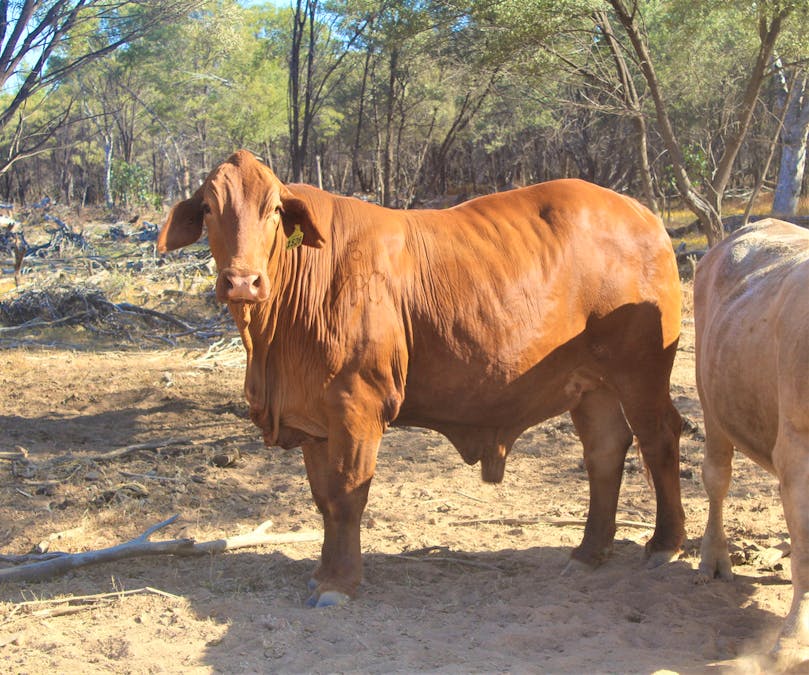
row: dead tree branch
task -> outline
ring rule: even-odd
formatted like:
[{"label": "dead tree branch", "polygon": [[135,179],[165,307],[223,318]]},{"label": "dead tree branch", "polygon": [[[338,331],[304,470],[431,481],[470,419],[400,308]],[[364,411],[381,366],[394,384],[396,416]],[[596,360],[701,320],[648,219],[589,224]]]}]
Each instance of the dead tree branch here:
[{"label": "dead tree branch", "polygon": [[190,538],[185,538],[154,542],[149,540],[153,533],[173,523],[180,515],[176,514],[170,518],[150,527],[138,537],[109,548],[78,553],[64,553],[49,559],[0,570],[0,583],[46,580],[81,567],[130,558],[155,555],[196,556],[219,553],[240,548],[268,545],[319,540],[322,536],[320,532],[308,531],[285,533],[273,533],[268,531],[272,524],[268,520],[249,533],[211,541],[197,542]]},{"label": "dead tree branch", "polygon": [[101,462],[119,459],[135,452],[146,450],[159,450],[167,446],[191,444],[191,440],[187,438],[170,438],[163,440],[158,440],[126,446],[92,456],[87,459],[96,462]]}]

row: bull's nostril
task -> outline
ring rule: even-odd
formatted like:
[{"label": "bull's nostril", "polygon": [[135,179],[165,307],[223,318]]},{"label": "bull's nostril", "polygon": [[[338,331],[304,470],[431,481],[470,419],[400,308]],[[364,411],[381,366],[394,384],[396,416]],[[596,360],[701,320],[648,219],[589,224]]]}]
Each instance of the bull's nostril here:
[{"label": "bull's nostril", "polygon": [[226,276],[225,280],[226,288],[229,290],[233,289],[234,287],[232,280]]},{"label": "bull's nostril", "polygon": [[260,277],[256,277],[252,283],[252,284],[255,288],[259,288],[261,286],[261,282]]}]

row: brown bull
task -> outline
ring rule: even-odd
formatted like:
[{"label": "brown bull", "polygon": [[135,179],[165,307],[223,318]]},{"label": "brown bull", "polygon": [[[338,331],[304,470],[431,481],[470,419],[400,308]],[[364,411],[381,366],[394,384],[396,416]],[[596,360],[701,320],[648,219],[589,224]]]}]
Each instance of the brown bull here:
[{"label": "brown bull", "polygon": [[704,577],[733,578],[724,530],[722,510],[731,479],[731,463],[735,447],[778,478],[787,526],[791,537],[793,598],[792,606],[773,652],[782,667],[809,658],[809,231],[788,223],[770,219],[743,228],[714,248],[698,263],[694,288],[697,384],[704,412],[706,437],[703,479],[709,498],[709,515],[701,549],[700,573]]},{"label": "brown bull", "polygon": [[382,435],[390,424],[421,426],[439,431],[450,439],[467,463],[481,462],[484,481],[500,482],[511,445],[526,428],[569,410],[583,446],[590,487],[590,507],[582,543],[572,551],[573,559],[595,566],[611,551],[624,457],[635,433],[657,490],[656,529],[646,548],[654,565],[670,559],[679,550],[685,531],[679,488],[679,436],[682,422],[669,396],[669,378],[680,329],[680,286],[671,244],[659,220],[634,200],[578,180],[562,180],[476,199],[446,210],[396,211],[300,185],[285,185],[247,151],[239,151],[212,172],[192,198],[175,205],[159,236],[161,252],[196,242],[205,227],[218,270],[217,297],[228,304],[248,353],[245,391],[253,421],[261,428],[267,446],[302,447],[310,487],[325,524],[321,561],[313,575],[311,605],[341,603],[354,594],[361,579],[360,525]]}]

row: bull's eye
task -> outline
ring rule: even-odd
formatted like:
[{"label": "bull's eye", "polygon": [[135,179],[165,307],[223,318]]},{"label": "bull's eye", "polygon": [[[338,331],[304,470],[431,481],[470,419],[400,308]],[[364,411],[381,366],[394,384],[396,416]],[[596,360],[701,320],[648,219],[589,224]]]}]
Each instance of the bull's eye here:
[{"label": "bull's eye", "polygon": [[207,214],[206,215],[211,213],[211,208],[209,204],[203,202],[202,207],[203,214]]}]

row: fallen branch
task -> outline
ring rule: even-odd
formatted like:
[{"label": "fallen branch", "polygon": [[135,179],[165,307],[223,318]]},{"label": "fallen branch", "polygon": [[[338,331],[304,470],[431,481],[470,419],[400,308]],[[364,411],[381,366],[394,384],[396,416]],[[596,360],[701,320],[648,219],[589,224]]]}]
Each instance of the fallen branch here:
[{"label": "fallen branch", "polygon": [[14,565],[18,565],[44,561],[59,557],[66,555],[61,552],[46,552],[44,553],[12,554],[0,554],[0,562]]},{"label": "fallen branch", "polygon": [[89,595],[67,597],[39,600],[26,601],[14,604],[12,611],[0,625],[6,625],[15,621],[31,617],[40,618],[50,618],[72,614],[94,608],[101,604],[106,604],[124,597],[137,594],[150,593],[178,600],[182,597],[149,586],[141,588]]},{"label": "fallen branch", "polygon": [[159,319],[184,329],[189,333],[197,332],[204,329],[203,327],[195,327],[175,317],[168,314],[147,308],[138,306],[127,302],[111,303],[118,311],[146,316]]},{"label": "fallen branch", "polygon": [[454,492],[459,495],[471,500],[474,501],[481,503],[486,503],[486,500],[477,497],[466,493],[459,490],[455,490]]},{"label": "fallen branch", "polygon": [[[653,530],[655,526],[654,524],[641,521],[623,520],[616,520],[615,523],[617,527],[626,527],[640,529],[649,529]],[[566,526],[586,526],[586,520],[582,519],[554,519],[545,522],[550,525],[563,527]]]},{"label": "fallen branch", "polygon": [[179,556],[195,556],[219,553],[229,550],[265,545],[319,540],[322,536],[320,532],[306,531],[279,534],[269,532],[272,523],[268,520],[249,533],[222,539],[203,542],[197,542],[189,538],[153,542],[148,539],[154,532],[167,526],[177,520],[178,514],[151,527],[142,534],[131,540],[109,548],[78,553],[65,553],[50,559],[0,570],[0,582],[40,581],[54,577],[80,567],[129,558],[168,554]]},{"label": "fallen branch", "polygon": [[89,312],[84,311],[72,315],[49,321],[40,319],[33,319],[25,323],[12,326],[0,327],[0,333],[3,334],[21,330],[27,330],[32,328],[51,327],[66,323],[72,323],[89,315]]},{"label": "fallen branch", "polygon": [[173,482],[183,482],[184,478],[156,475],[152,474],[134,473],[120,470],[119,472],[122,476],[132,478],[140,478],[158,481]]},{"label": "fallen branch", "polygon": [[135,452],[143,450],[158,450],[173,445],[189,444],[193,441],[187,438],[169,438],[169,439],[153,441],[137,444],[127,446],[89,457],[89,461],[102,462],[120,458]]},{"label": "fallen branch", "polygon": [[0,460],[8,460],[10,461],[22,459],[26,459],[28,455],[28,451],[23,448],[18,446],[18,448],[12,451],[0,451]]},{"label": "fallen branch", "polygon": [[[539,525],[547,525],[560,527],[569,526],[582,526],[586,525],[586,519],[553,519],[549,520],[537,519],[503,518],[492,518],[488,519],[476,519],[457,521],[448,524],[451,526],[468,526],[482,524],[496,524],[508,526]],[[616,520],[616,526],[644,529],[654,529],[654,524],[640,521],[624,520]]]},{"label": "fallen branch", "polygon": [[100,601],[110,599],[118,599],[132,595],[148,593],[159,595],[173,599],[181,599],[181,596],[149,586],[145,586],[137,589],[121,590],[103,593],[55,598],[32,600],[15,603],[14,607],[16,611],[56,604],[91,604]]}]

